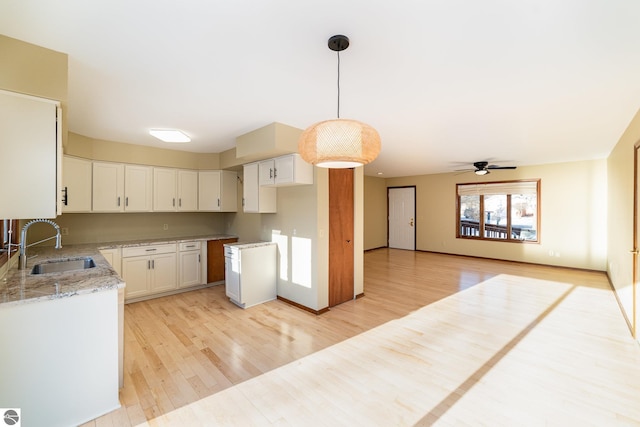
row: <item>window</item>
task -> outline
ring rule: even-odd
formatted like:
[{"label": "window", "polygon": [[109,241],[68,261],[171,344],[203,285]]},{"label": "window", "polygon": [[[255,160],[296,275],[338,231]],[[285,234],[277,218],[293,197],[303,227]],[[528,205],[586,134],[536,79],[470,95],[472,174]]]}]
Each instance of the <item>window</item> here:
[{"label": "window", "polygon": [[[0,235],[2,238],[2,242],[0,246],[0,266],[4,265],[7,261],[9,257],[8,258],[9,242],[13,245],[17,245],[18,234],[17,230],[18,224],[17,220],[2,219],[0,222]],[[13,253],[16,249],[14,246],[11,250]]]},{"label": "window", "polygon": [[474,184],[457,184],[457,238],[465,238],[499,240],[517,242],[538,242],[539,230],[539,197],[540,183],[538,179],[529,181],[515,181]]}]

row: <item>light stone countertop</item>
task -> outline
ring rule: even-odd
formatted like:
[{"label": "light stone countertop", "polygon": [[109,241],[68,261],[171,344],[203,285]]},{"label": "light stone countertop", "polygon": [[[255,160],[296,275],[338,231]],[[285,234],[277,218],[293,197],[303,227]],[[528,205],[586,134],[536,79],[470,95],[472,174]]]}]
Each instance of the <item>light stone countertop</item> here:
[{"label": "light stone countertop", "polygon": [[[101,254],[101,249],[143,246],[151,244],[176,243],[198,240],[202,241],[227,239],[237,237],[228,235],[209,235],[207,236],[194,236],[153,239],[141,239],[133,241],[110,242],[93,244],[65,245],[63,239],[63,247],[57,250],[52,247],[32,247],[27,249],[28,262],[25,270],[18,270],[17,255],[12,258],[10,267],[4,277],[0,279],[0,308],[19,304],[51,300],[124,287],[125,283]],[[87,269],[34,275],[30,273],[34,265],[53,260],[65,260],[92,257],[97,267]]]},{"label": "light stone countertop", "polygon": [[258,242],[243,242],[229,243],[224,245],[224,246],[233,247],[240,249],[245,249],[259,247],[263,246],[276,245],[276,243],[274,242],[262,241]]}]

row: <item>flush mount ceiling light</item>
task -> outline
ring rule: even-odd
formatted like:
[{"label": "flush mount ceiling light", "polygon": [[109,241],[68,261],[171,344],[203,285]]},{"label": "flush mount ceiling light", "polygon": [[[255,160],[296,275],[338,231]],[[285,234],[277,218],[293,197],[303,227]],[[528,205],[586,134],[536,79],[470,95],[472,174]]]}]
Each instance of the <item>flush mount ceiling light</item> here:
[{"label": "flush mount ceiling light", "polygon": [[185,143],[191,141],[190,137],[178,130],[162,129],[152,129],[148,131],[151,135],[165,142],[176,143]]},{"label": "flush mount ceiling light", "polygon": [[485,175],[489,173],[489,171],[485,169],[481,169],[483,170],[476,170],[475,173],[477,175]]},{"label": "flush mount ceiling light", "polygon": [[319,167],[332,168],[348,168],[357,167],[372,162],[378,155],[381,148],[380,136],[374,128],[364,123],[349,119],[340,119],[340,52],[346,49],[349,45],[349,38],[343,35],[334,35],[328,41],[328,47],[333,51],[337,51],[338,61],[338,96],[337,119],[323,121],[315,124],[306,129],[300,137],[298,146],[301,157],[306,161]]}]

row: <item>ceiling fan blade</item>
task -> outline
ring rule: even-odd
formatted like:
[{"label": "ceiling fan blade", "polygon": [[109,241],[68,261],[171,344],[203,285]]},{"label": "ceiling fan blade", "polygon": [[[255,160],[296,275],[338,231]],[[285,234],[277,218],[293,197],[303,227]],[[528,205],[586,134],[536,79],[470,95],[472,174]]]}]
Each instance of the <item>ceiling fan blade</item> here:
[{"label": "ceiling fan blade", "polygon": [[504,166],[490,165],[486,167],[488,168],[486,169],[515,169],[518,167],[514,166]]}]

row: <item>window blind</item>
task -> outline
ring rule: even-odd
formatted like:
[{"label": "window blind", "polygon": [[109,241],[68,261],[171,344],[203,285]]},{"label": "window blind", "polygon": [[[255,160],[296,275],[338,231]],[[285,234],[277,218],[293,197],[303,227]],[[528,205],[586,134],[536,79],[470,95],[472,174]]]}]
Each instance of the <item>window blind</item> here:
[{"label": "window blind", "polygon": [[459,196],[478,195],[491,195],[514,194],[537,194],[538,182],[537,180],[535,181],[517,181],[494,183],[464,184],[457,184],[457,192]]}]

